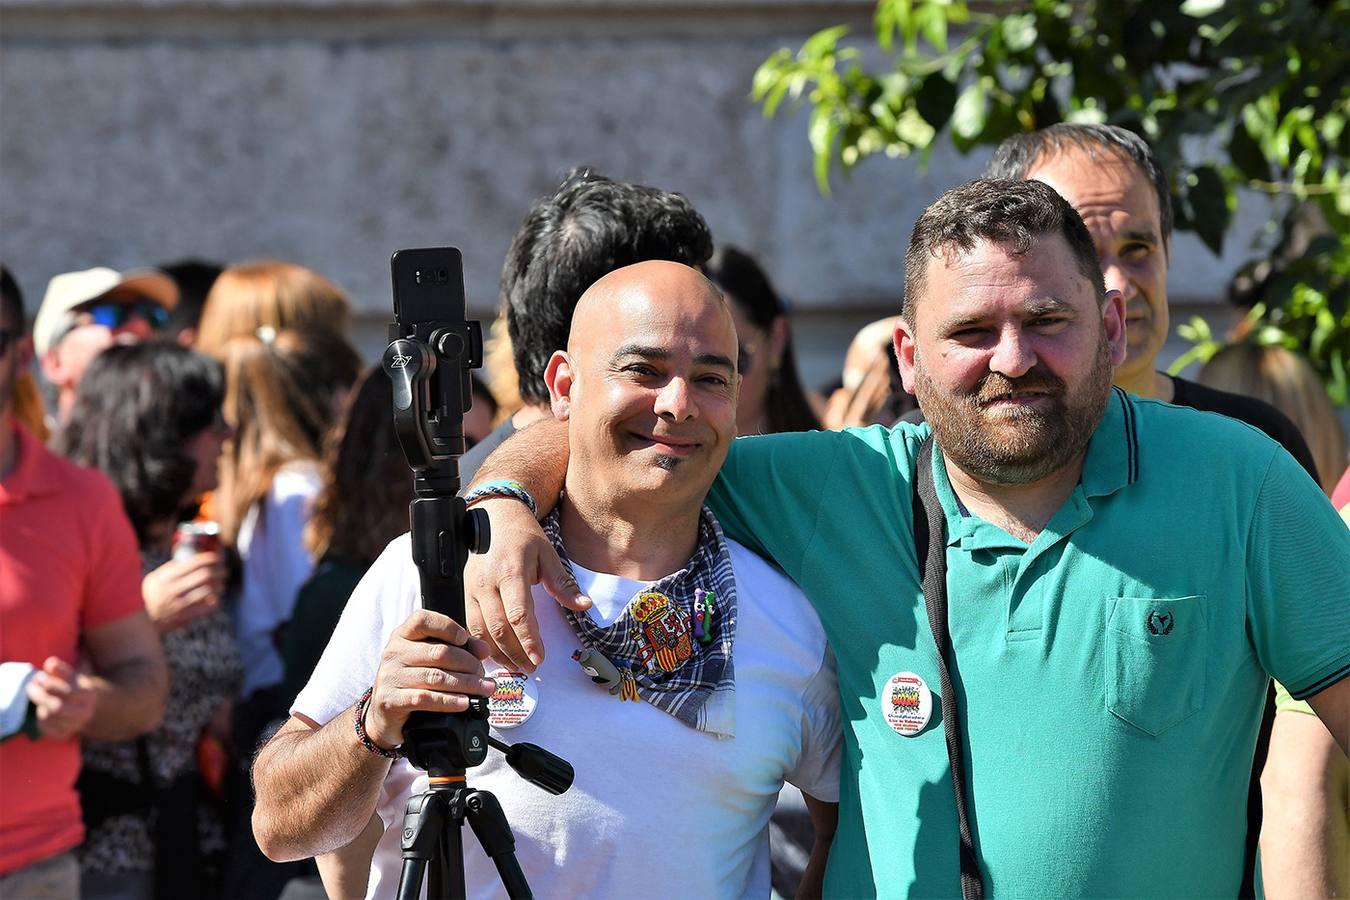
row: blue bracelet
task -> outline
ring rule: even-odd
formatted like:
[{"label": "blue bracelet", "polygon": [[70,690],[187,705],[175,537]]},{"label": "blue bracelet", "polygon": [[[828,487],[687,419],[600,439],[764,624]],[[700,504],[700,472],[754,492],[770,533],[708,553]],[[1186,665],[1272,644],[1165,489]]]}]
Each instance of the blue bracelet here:
[{"label": "blue bracelet", "polygon": [[466,506],[491,497],[507,497],[515,499],[525,504],[537,519],[538,513],[535,501],[523,485],[516,481],[501,479],[482,483],[471,488],[464,496]]}]

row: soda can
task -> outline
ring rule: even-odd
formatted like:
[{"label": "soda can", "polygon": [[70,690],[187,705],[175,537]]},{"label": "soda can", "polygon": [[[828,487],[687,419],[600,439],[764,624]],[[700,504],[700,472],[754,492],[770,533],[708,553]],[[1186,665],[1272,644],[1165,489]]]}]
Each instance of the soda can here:
[{"label": "soda can", "polygon": [[218,523],[210,521],[193,521],[179,523],[173,540],[172,559],[183,560],[203,552],[218,552],[221,548]]}]

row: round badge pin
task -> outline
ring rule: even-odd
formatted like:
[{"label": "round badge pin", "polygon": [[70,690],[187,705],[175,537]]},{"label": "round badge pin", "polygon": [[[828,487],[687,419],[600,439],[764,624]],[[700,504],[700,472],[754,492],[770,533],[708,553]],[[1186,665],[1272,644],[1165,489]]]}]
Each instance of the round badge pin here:
[{"label": "round badge pin", "polygon": [[883,714],[889,726],[901,736],[913,736],[924,730],[930,720],[932,708],[932,694],[924,680],[913,672],[901,672],[894,675],[888,680],[880,698]]},{"label": "round badge pin", "polygon": [[485,674],[496,681],[497,688],[488,701],[488,720],[491,726],[501,729],[511,729],[524,723],[534,714],[539,702],[538,687],[529,674],[502,668],[489,672]]}]

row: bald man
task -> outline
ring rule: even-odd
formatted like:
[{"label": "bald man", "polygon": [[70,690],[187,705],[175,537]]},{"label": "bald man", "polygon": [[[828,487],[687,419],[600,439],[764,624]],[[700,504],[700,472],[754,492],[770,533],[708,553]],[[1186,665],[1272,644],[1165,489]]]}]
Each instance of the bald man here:
[{"label": "bald man", "polygon": [[[735,433],[737,336],[724,298],[699,272],[674,262],[643,262],[603,276],[583,295],[575,313],[566,351],[554,353],[545,372],[554,417],[565,426],[570,453],[565,496],[544,527],[591,606],[577,612],[539,601],[537,622],[550,646],[575,648],[585,664],[558,652],[528,675],[501,665],[450,619],[418,608],[418,580],[406,535],[392,543],[358,587],[313,678],[294,703],[292,717],[257,758],[255,832],[264,851],[278,861],[341,850],[347,860],[374,858],[363,886],[349,861],[329,888],[346,897],[362,887],[368,897],[393,897],[400,869],[400,827],[408,798],[426,789],[426,774],[382,755],[400,746],[406,716],[415,710],[462,711],[470,694],[489,696],[490,724],[501,739],[539,744],[567,758],[577,771],[573,789],[557,798],[521,781],[497,754],[469,774],[470,785],[496,793],[515,831],[519,861],[533,888],[543,896],[764,897],[769,895],[768,820],[785,780],[806,793],[820,832],[802,893],[817,894],[836,809],[841,728],[833,662],[816,614],[791,581],[728,538],[703,503]],[[471,898],[501,895],[497,874],[475,841],[466,841],[466,884]],[[517,503],[489,494],[484,503]],[[357,720],[371,744],[359,740]]]}]

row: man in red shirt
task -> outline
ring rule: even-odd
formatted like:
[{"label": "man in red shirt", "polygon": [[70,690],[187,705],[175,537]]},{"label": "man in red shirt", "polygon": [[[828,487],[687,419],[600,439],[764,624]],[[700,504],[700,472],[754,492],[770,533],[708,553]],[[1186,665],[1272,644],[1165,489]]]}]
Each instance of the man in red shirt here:
[{"label": "man in red shirt", "polygon": [[116,490],[104,476],[55,456],[13,420],[14,383],[31,359],[32,339],[25,333],[22,301],[12,277],[0,271],[0,622],[0,659],[7,671],[6,707],[25,709],[23,728],[0,745],[0,896],[33,898],[78,897],[78,867],[70,851],[84,838],[75,781],[80,765],[79,739],[126,740],[155,728],[163,715],[168,676],[159,640],[140,598],[141,567],[136,541]]}]

